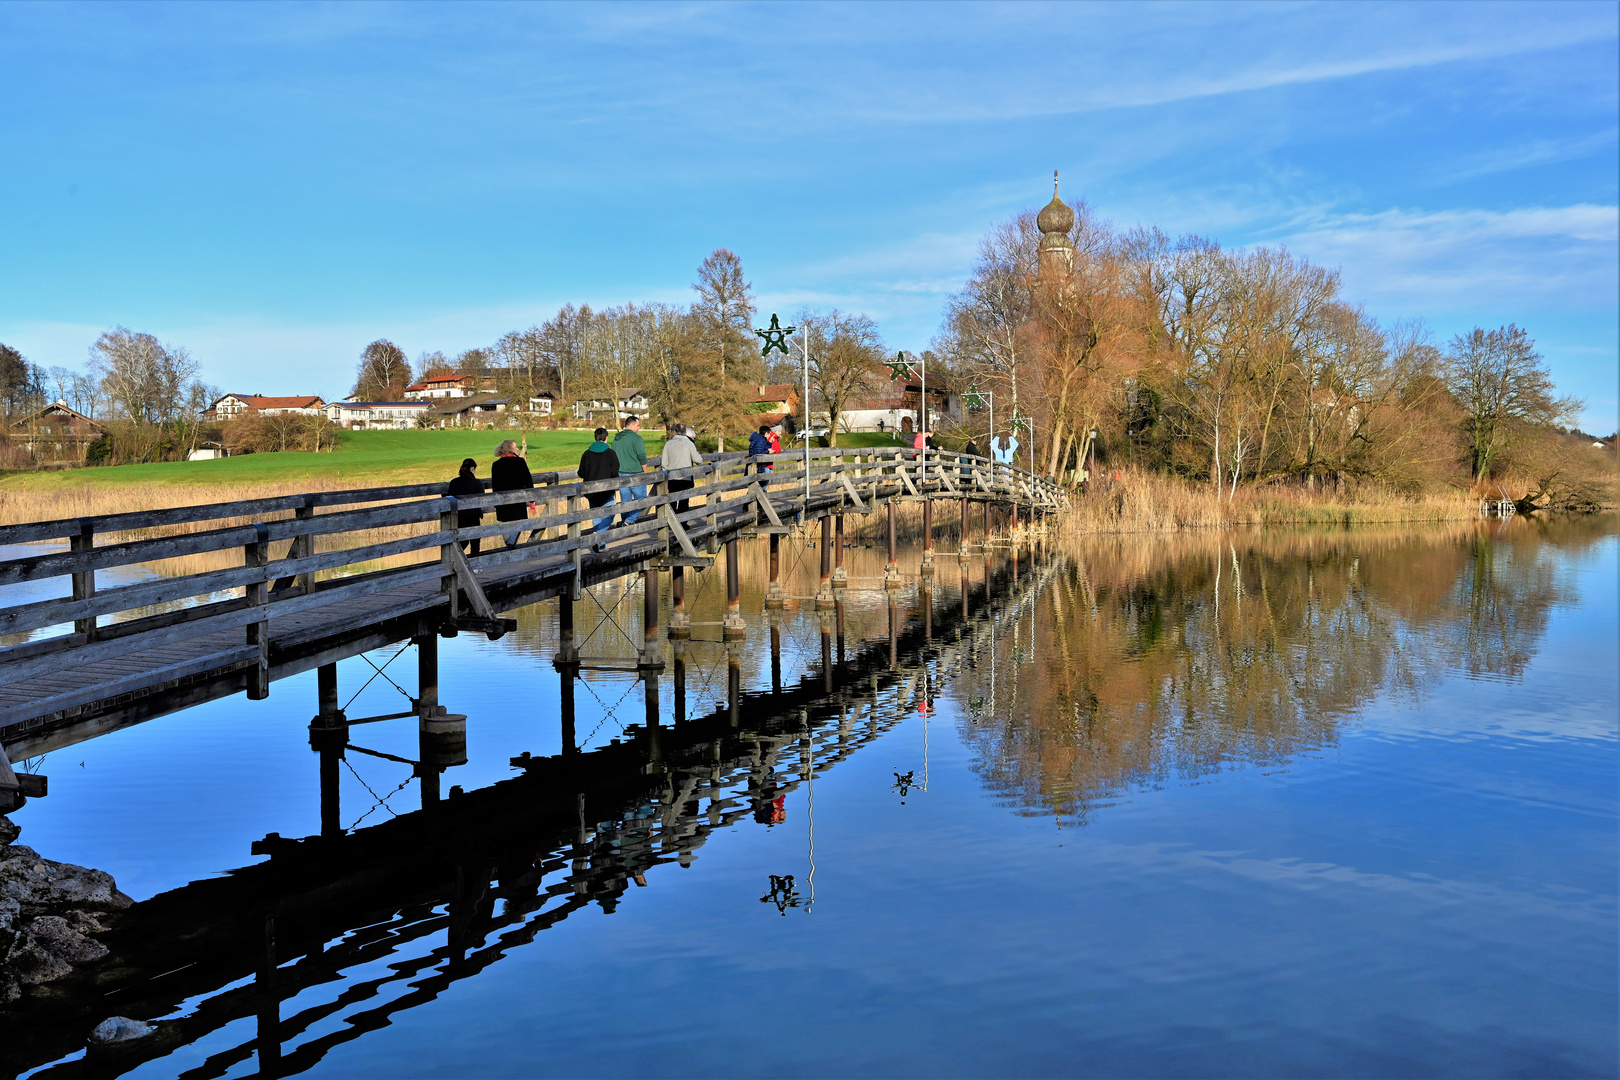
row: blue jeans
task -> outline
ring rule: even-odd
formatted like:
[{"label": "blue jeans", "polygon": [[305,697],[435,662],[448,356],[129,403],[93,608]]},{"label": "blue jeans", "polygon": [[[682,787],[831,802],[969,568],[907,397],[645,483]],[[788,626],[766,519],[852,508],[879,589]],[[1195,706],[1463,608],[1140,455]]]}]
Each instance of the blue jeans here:
[{"label": "blue jeans", "polygon": [[[648,485],[628,486],[619,488],[619,500],[626,503],[646,498],[648,490]],[[641,515],[641,509],[621,514],[622,523],[626,525],[635,523]],[[641,475],[640,473],[621,473],[620,476]]]}]

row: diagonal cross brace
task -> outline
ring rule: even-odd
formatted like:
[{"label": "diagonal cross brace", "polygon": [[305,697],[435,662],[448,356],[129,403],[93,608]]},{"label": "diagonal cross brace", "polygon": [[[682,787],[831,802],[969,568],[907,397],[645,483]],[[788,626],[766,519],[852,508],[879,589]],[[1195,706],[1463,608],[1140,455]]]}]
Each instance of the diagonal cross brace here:
[{"label": "diagonal cross brace", "polygon": [[694,558],[698,557],[698,553],[685,530],[679,521],[672,503],[666,503],[661,508],[661,513],[665,523],[671,534],[677,541],[683,554]]},{"label": "diagonal cross brace", "polygon": [[840,483],[858,511],[865,513],[869,510],[861,499],[855,487],[846,474],[840,472],[839,477]]},{"label": "diagonal cross brace", "polygon": [[782,528],[783,524],[761,486],[757,483],[750,485],[750,493],[765,513],[767,518],[772,525]]},{"label": "diagonal cross brace", "polygon": [[496,619],[497,615],[481,586],[468,561],[458,544],[453,543],[444,546],[459,584],[467,596],[476,614],[485,619]]}]

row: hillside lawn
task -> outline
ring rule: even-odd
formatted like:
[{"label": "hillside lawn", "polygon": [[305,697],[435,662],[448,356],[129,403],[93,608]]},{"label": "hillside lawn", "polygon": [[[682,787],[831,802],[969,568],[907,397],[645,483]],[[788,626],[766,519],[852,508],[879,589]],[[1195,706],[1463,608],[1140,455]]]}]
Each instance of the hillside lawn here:
[{"label": "hillside lawn", "polygon": [[[507,436],[521,440],[524,434],[483,429],[467,430],[346,431],[337,450],[322,453],[292,452],[250,454],[206,461],[157,463],[73,469],[51,472],[19,472],[0,477],[0,492],[46,496],[115,488],[239,487],[250,489],[312,481],[323,491],[452,479],[464,457],[477,459],[479,476],[487,477],[495,446]],[[532,472],[574,468],[592,437],[582,429],[528,432],[528,462]],[[898,445],[893,434],[841,433],[838,440],[845,448]],[[649,456],[658,455],[663,444],[663,431],[643,429]],[[742,441],[733,437],[729,448],[739,449]]]}]

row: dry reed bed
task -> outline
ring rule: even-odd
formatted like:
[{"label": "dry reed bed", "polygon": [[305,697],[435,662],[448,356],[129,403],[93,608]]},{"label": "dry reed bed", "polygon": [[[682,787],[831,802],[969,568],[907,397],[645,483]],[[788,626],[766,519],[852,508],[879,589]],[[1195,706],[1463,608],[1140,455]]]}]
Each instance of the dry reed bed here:
[{"label": "dry reed bed", "polygon": [[1464,492],[1410,496],[1384,489],[1365,488],[1347,497],[1334,494],[1312,494],[1293,488],[1239,489],[1235,494],[1179,479],[1131,472],[1106,487],[1073,496],[1071,510],[1062,516],[1061,530],[1070,534],[1149,532],[1265,526],[1329,525],[1340,526],[1392,523],[1422,523],[1456,521],[1477,517],[1477,501]]}]

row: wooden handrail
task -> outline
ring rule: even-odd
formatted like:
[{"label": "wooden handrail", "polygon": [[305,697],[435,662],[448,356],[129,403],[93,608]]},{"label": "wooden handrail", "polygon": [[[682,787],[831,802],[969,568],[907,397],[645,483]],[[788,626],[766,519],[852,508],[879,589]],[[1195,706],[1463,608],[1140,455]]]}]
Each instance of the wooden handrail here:
[{"label": "wooden handrail", "polygon": [[[451,591],[449,546],[513,531],[567,533],[478,556],[480,567],[517,561],[560,562],[601,539],[577,528],[592,519],[640,510],[645,519],[613,533],[614,540],[663,532],[667,545],[671,520],[690,538],[761,521],[762,510],[774,521],[806,512],[805,453],[764,454],[727,453],[690,467],[580,482],[574,469],[541,474],[534,487],[455,498],[443,494],[446,484],[407,485],[255,500],[7,527],[13,540],[22,533],[49,539],[76,537],[73,549],[0,561],[0,585],[74,575],[74,596],[0,607],[0,633],[15,634],[73,622],[75,633],[0,650],[0,684],[16,681],[68,649],[80,663],[138,634],[150,646],[232,626],[262,625],[272,618],[331,602],[378,581],[400,585],[438,575]],[[1066,498],[1056,483],[980,456],[898,447],[811,449],[808,497],[816,507],[847,506],[858,487],[866,513],[893,497],[1001,497],[1059,507]],[[97,590],[95,571],[236,548],[249,552],[246,565]],[[93,547],[96,535],[250,515],[294,513],[298,516]],[[432,523],[442,527],[416,535],[316,553],[313,538]],[[565,510],[455,529],[456,514],[513,504],[560,503]],[[434,552],[437,559],[333,582],[315,582],[315,574],[401,555]],[[239,589],[244,594],[101,628],[97,618]],[[579,504],[583,496],[645,485],[652,489],[644,498],[592,507]],[[706,505],[669,515],[662,508],[701,497]],[[689,490],[668,492],[671,478],[707,481]],[[269,558],[268,543],[293,540],[284,558]],[[276,581],[301,581],[303,588],[266,591]],[[313,508],[382,504],[317,514]],[[727,498],[753,490],[764,498]]]}]

